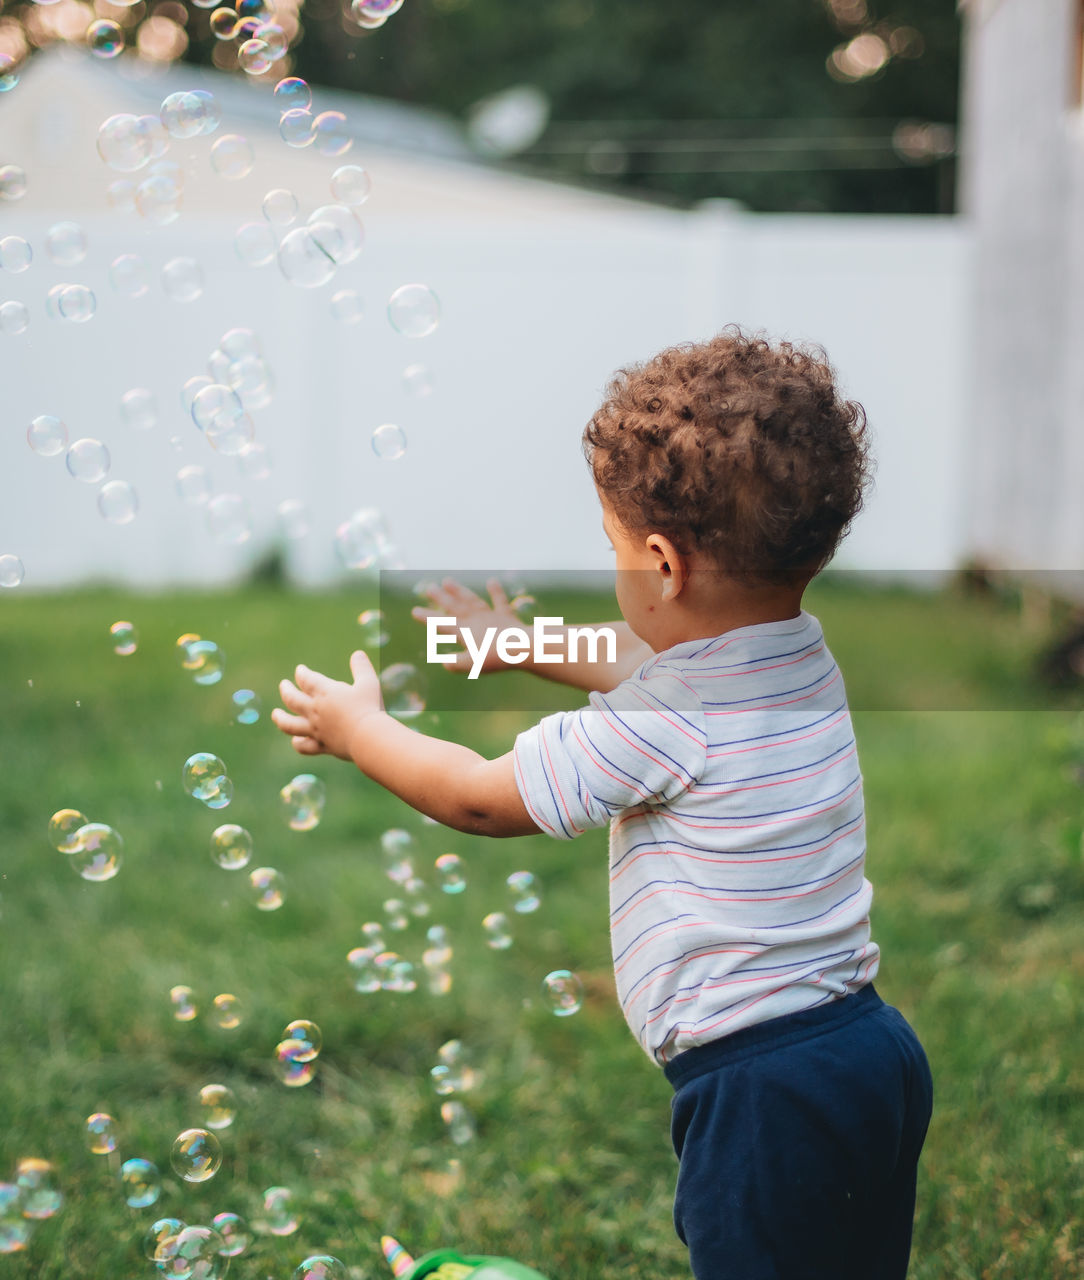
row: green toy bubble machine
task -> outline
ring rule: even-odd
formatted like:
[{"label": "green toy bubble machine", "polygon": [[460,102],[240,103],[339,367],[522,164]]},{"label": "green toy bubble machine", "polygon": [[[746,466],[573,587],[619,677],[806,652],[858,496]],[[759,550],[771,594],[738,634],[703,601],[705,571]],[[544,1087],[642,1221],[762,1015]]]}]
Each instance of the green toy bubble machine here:
[{"label": "green toy bubble machine", "polygon": [[393,1237],[385,1236],[380,1240],[383,1253],[396,1280],[522,1280],[548,1280],[541,1273],[512,1259],[482,1256],[466,1256],[448,1248],[431,1251],[415,1261]]}]

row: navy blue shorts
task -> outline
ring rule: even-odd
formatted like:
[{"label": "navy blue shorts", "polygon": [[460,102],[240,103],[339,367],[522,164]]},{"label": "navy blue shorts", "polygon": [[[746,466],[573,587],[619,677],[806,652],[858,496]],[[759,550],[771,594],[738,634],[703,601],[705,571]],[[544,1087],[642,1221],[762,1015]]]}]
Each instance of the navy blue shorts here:
[{"label": "navy blue shorts", "polygon": [[688,1247],[696,1280],[905,1280],[910,1252],[918,1159],[932,1112],[932,1081],[926,1055],[909,1023],[868,985],[853,994],[811,1010],[780,1017],[678,1055],[664,1069],[675,1091],[672,1107],[672,1139],[680,1162],[674,1211],[677,1234]]}]

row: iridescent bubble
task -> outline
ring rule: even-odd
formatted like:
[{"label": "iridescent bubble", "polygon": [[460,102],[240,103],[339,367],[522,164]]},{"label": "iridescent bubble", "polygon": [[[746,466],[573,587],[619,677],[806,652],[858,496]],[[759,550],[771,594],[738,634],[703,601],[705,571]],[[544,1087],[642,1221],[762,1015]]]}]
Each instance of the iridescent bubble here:
[{"label": "iridescent bubble", "polygon": [[96,311],[96,297],[92,290],[83,285],[73,284],[60,287],[57,296],[57,308],[60,318],[66,321],[77,323],[84,323],[92,319]]},{"label": "iridescent bubble", "polygon": [[215,496],[208,501],[206,508],[206,522],[209,533],[215,540],[228,545],[239,545],[250,539],[252,532],[252,518],[246,501],[242,496],[234,493],[223,493]]},{"label": "iridescent bubble", "polygon": [[344,1264],[336,1258],[330,1255],[312,1255],[301,1262],[293,1274],[293,1280],[349,1280],[349,1274]]},{"label": "iridescent bubble", "polygon": [[496,912],[485,916],[482,922],[487,944],[493,950],[504,950],[512,945],[512,937],[508,929],[508,917],[502,913]]},{"label": "iridescent bubble", "polygon": [[86,234],[82,227],[72,222],[61,222],[52,226],[46,234],[45,243],[47,255],[55,264],[64,266],[75,265],[82,262],[86,256],[88,247]]},{"label": "iridescent bubble", "polygon": [[366,939],[367,946],[378,951],[385,949],[385,944],[383,934],[383,924],[373,921],[364,923],[361,929],[361,933]]},{"label": "iridescent bubble", "polygon": [[32,450],[42,456],[55,456],[66,448],[68,437],[67,427],[60,419],[50,415],[39,415],[33,419],[27,430],[27,440]]},{"label": "iridescent bubble", "polygon": [[286,54],[288,47],[288,38],[283,28],[273,21],[260,22],[253,32],[253,38],[262,41],[266,47],[266,55],[272,62],[281,60]]},{"label": "iridescent bubble", "polygon": [[179,1234],[186,1226],[184,1221],[176,1218],[165,1217],[155,1221],[147,1230],[143,1238],[143,1249],[145,1257],[153,1262],[158,1260],[161,1247],[165,1241]]},{"label": "iridescent bubble", "polygon": [[255,158],[252,144],[243,136],[236,134],[226,134],[219,137],[211,147],[210,161],[212,169],[221,177],[230,180],[238,180],[247,176],[252,170]]},{"label": "iridescent bubble", "polygon": [[86,32],[86,42],[88,47],[95,56],[105,59],[110,59],[119,55],[124,49],[124,34],[122,29],[117,23],[107,19],[100,19],[91,23]]},{"label": "iridescent bubble", "polygon": [[306,110],[311,106],[312,98],[311,90],[306,81],[297,77],[288,77],[279,81],[274,90],[273,94],[277,108],[282,113],[294,109],[302,109]]},{"label": "iridescent bubble", "polygon": [[162,1242],[155,1260],[157,1268],[170,1280],[219,1280],[226,1275],[230,1261],[221,1254],[226,1243],[216,1230],[207,1226],[186,1226],[178,1233]]},{"label": "iridescent bubble", "polygon": [[7,300],[0,304],[0,333],[13,336],[23,333],[29,327],[30,315],[28,308],[22,302],[15,300]]},{"label": "iridescent bubble", "polygon": [[249,222],[239,227],[234,238],[235,251],[240,261],[249,267],[258,267],[267,265],[274,260],[276,253],[276,242],[273,232],[265,223]]},{"label": "iridescent bubble", "polygon": [[142,258],[133,254],[125,254],[117,257],[110,266],[110,278],[114,289],[118,294],[134,299],[145,296],[149,291],[149,277],[146,265]]},{"label": "iridescent bubble", "polygon": [[411,993],[417,989],[413,963],[390,951],[376,957],[375,963],[382,974],[382,989],[393,993]]},{"label": "iridescent bubble", "polygon": [[170,94],[162,102],[160,112],[161,122],[172,137],[182,139],[194,137],[202,132],[207,107],[205,100],[195,93],[182,91]]},{"label": "iridescent bubble", "polygon": [[434,386],[433,376],[428,368],[421,364],[413,364],[404,369],[402,379],[404,389],[407,393],[420,398],[428,396],[433,392]]},{"label": "iridescent bubble", "polygon": [[450,992],[453,984],[452,976],[446,966],[446,962],[437,959],[437,952],[428,949],[423,952],[422,960],[426,973],[427,990],[434,996],[441,996]]},{"label": "iridescent bubble", "polygon": [[116,1120],[111,1114],[98,1112],[88,1116],[86,1123],[86,1129],[89,1148],[92,1154],[109,1154],[116,1149],[117,1143]]},{"label": "iridescent bubble", "polygon": [[407,443],[405,434],[399,426],[390,423],[380,425],[374,430],[371,441],[373,450],[377,457],[386,460],[396,460],[402,457],[406,451]]},{"label": "iridescent bubble", "polygon": [[182,201],[182,192],[173,176],[165,173],[149,175],[139,183],[135,193],[135,204],[139,213],[147,222],[160,226],[169,225],[179,217]]},{"label": "iridescent bubble", "polygon": [[10,553],[5,553],[0,556],[0,588],[10,589],[19,586],[23,582],[25,570],[23,563],[19,557]]},{"label": "iridescent bubble", "polygon": [[388,302],[388,315],[392,327],[405,337],[418,338],[428,336],[437,328],[440,318],[440,304],[435,294],[425,284],[411,283],[400,287],[393,292]]},{"label": "iridescent bubble", "polygon": [[427,916],[431,909],[427,894],[427,886],[419,877],[411,876],[404,882],[402,887],[406,897],[408,909],[411,915],[421,918]]},{"label": "iridescent bubble", "polygon": [[104,882],[111,879],[118,873],[123,861],[123,840],[117,831],[107,824],[89,823],[78,830],[74,837],[78,845],[71,855],[71,864],[83,879],[93,882]]},{"label": "iridescent bubble", "polygon": [[236,723],[244,725],[255,724],[260,718],[262,701],[254,691],[247,689],[238,689],[231,696],[231,703],[233,707],[233,717]]},{"label": "iridescent bubble", "polygon": [[123,656],[129,656],[137,651],[138,635],[135,627],[130,621],[122,620],[111,624],[110,631],[114,653]]},{"label": "iridescent bubble", "polygon": [[526,914],[532,913],[538,909],[540,901],[536,879],[530,871],[517,871],[507,877],[506,883],[513,899],[514,910],[519,913]]},{"label": "iridescent bubble", "polygon": [[202,105],[202,120],[199,132],[204,136],[212,134],[218,129],[222,118],[222,108],[209,90],[198,89],[191,92],[192,96],[198,99]]},{"label": "iridescent bubble", "polygon": [[202,269],[196,261],[187,257],[178,257],[170,261],[163,267],[161,275],[162,288],[167,297],[178,302],[192,302],[202,295],[204,287],[204,278]]},{"label": "iridescent bubble", "polygon": [[79,845],[79,831],[88,824],[86,816],[76,809],[66,808],[54,813],[49,821],[48,832],[48,840],[58,851],[69,855],[74,853]]},{"label": "iridescent bubble", "polygon": [[55,1172],[51,1162],[37,1157],[26,1157],[17,1161],[15,1183],[19,1187],[23,1218],[35,1220],[43,1220],[53,1217],[63,1204],[63,1194],[55,1185]]},{"label": "iridescent bubble", "polygon": [[299,831],[306,831],[315,828],[321,820],[326,798],[326,787],[320,778],[308,773],[296,776],[280,790],[280,800],[283,813],[290,828]]},{"label": "iridescent bubble", "polygon": [[457,1145],[464,1145],[472,1141],[476,1135],[475,1120],[465,1105],[457,1100],[449,1100],[441,1103],[441,1116],[447,1128],[450,1139]]},{"label": "iridescent bubble", "polygon": [[571,1016],[580,1010],[583,1000],[583,986],[578,976],[568,970],[561,969],[549,973],[544,979],[542,984],[545,997],[549,1007],[556,1016],[563,1017]]},{"label": "iridescent bubble", "polygon": [[134,519],[138,511],[138,496],[133,486],[127,481],[114,480],[103,485],[99,491],[97,499],[97,505],[100,513],[105,520],[115,524],[128,524]]},{"label": "iridescent bubble", "polygon": [[463,863],[461,858],[453,853],[446,853],[436,858],[435,865],[441,890],[445,893],[451,895],[456,895],[463,892],[466,887],[466,880],[463,871]]},{"label": "iridescent bubble", "polygon": [[433,1076],[434,1086],[439,1094],[446,1095],[471,1092],[480,1082],[481,1074],[474,1064],[473,1056],[469,1048],[460,1039],[452,1039],[441,1045],[437,1052],[438,1066],[446,1069],[438,1076],[434,1071]]},{"label": "iridescent bubble", "polygon": [[198,428],[205,433],[226,431],[245,414],[241,399],[233,388],[219,383],[211,383],[200,388],[194,396],[191,409],[191,415]]},{"label": "iridescent bubble", "polygon": [[399,898],[390,898],[384,901],[383,906],[387,922],[387,927],[391,930],[397,932],[405,931],[409,924],[409,917],[405,903]]},{"label": "iridescent bubble", "polygon": [[399,10],[405,0],[359,0],[359,7],[366,16],[387,18]]},{"label": "iridescent bubble", "polygon": [[323,1046],[322,1032],[317,1024],[308,1019],[297,1019],[290,1022],[283,1031],[283,1040],[293,1040],[304,1046],[304,1050],[296,1050],[295,1055],[299,1061],[311,1061],[318,1056]]},{"label": "iridescent bubble", "polygon": [[244,1219],[236,1213],[228,1212],[221,1212],[212,1219],[212,1225],[223,1241],[223,1247],[218,1251],[221,1256],[229,1258],[242,1255],[252,1242],[252,1235]]},{"label": "iridescent bubble", "polygon": [[277,188],[267,192],[263,199],[261,208],[264,217],[272,226],[279,227],[289,226],[296,219],[298,211],[298,201],[294,193],[285,189]]},{"label": "iridescent bubble", "polygon": [[287,1039],[277,1045],[275,1051],[275,1064],[280,1079],[287,1087],[302,1087],[310,1083],[315,1076],[315,1060],[305,1056],[308,1047],[305,1042]]},{"label": "iridescent bubble", "polygon": [[33,253],[30,245],[23,237],[16,235],[9,235],[0,239],[0,268],[13,273],[21,273],[29,267],[33,258]]},{"label": "iridescent bubble", "polygon": [[358,947],[351,949],[347,956],[347,962],[351,969],[354,989],[361,993],[370,994],[380,989],[382,985],[381,973],[375,963],[376,950],[368,947]]},{"label": "iridescent bubble", "polygon": [[195,1183],[203,1182],[213,1177],[221,1165],[222,1155],[221,1143],[213,1133],[201,1128],[191,1128],[181,1132],[174,1141],[171,1150],[171,1164],[176,1174],[185,1181]]},{"label": "iridescent bubble", "polygon": [[182,780],[185,791],[191,796],[205,802],[219,793],[227,779],[227,771],[224,763],[218,756],[205,752],[198,752],[189,757],[184,764],[182,772]]},{"label": "iridescent bubble", "polygon": [[387,20],[384,16],[375,17],[369,16],[364,12],[364,0],[351,0],[350,12],[354,22],[364,29],[373,30],[382,27]]},{"label": "iridescent bubble", "polygon": [[361,631],[360,642],[366,648],[380,648],[386,646],[390,638],[387,629],[385,615],[380,609],[369,609],[361,612],[358,616],[357,622]]},{"label": "iridescent bubble", "polygon": [[85,483],[95,484],[101,481],[109,471],[110,465],[109,451],[103,443],[93,438],[81,438],[70,446],[66,454],[66,468],[73,477]]},{"label": "iridescent bubble", "polygon": [[227,870],[236,870],[247,866],[251,859],[253,847],[252,837],[244,827],[236,824],[225,824],[216,828],[212,834],[210,844],[212,860],[220,867]]},{"label": "iridescent bubble", "polygon": [[368,569],[382,559],[390,550],[390,541],[387,526],[380,512],[373,507],[357,511],[340,525],[336,533],[336,542],[338,553],[345,567],[353,569]]},{"label": "iridescent bubble", "polygon": [[342,205],[331,204],[319,207],[310,215],[307,224],[325,252],[339,265],[345,265],[355,260],[361,252],[364,244],[364,228],[358,216],[350,209]]},{"label": "iridescent bubble", "polygon": [[228,385],[237,393],[246,410],[261,408],[270,403],[273,386],[273,380],[267,363],[260,356],[246,355],[232,361],[227,372]]},{"label": "iridescent bubble", "polygon": [[239,17],[234,10],[226,7],[215,8],[210,17],[209,22],[212,33],[218,40],[232,40],[235,34],[239,23]]},{"label": "iridescent bubble", "polygon": [[22,1218],[21,1203],[22,1196],[20,1188],[13,1183],[0,1182],[0,1255],[16,1253],[26,1249],[32,1233],[32,1223]]},{"label": "iridescent bubble", "polygon": [[404,721],[416,718],[424,712],[426,706],[421,673],[412,664],[398,663],[386,667],[379,676],[385,711],[394,717]]},{"label": "iridescent bubble", "polygon": [[241,1004],[237,996],[231,993],[221,993],[214,997],[212,1004],[212,1019],[221,1030],[233,1030],[240,1026],[242,1021]]},{"label": "iridescent bubble", "polygon": [[284,236],[278,250],[278,262],[280,271],[288,282],[304,288],[315,288],[327,283],[334,275],[337,264],[336,259],[326,246],[328,238],[309,226],[294,228]]},{"label": "iridescent bubble", "polygon": [[332,175],[330,189],[334,199],[345,205],[359,206],[366,201],[371,191],[371,180],[367,171],[361,166],[349,164],[338,167]]},{"label": "iridescent bubble", "polygon": [[402,884],[414,875],[414,864],[413,859],[416,852],[416,844],[412,835],[406,830],[399,828],[391,828],[382,833],[380,840],[384,861],[385,874],[395,883]]},{"label": "iridescent bubble", "polygon": [[446,964],[452,959],[453,951],[451,946],[447,927],[443,925],[431,925],[427,931],[428,953],[432,953],[432,963]]},{"label": "iridescent bubble", "polygon": [[195,375],[186,380],[181,389],[180,396],[180,402],[185,412],[191,413],[195,400],[196,395],[204,388],[213,384],[213,379],[203,375]]},{"label": "iridescent bubble", "polygon": [[269,44],[262,39],[250,38],[242,43],[239,47],[237,57],[238,64],[246,73],[254,76],[265,74],[272,66],[274,61]]},{"label": "iridescent bubble", "polygon": [[144,167],[152,159],[153,139],[135,114],[121,113],[107,118],[98,129],[96,146],[101,159],[114,171],[124,173],[134,172]]},{"label": "iridescent bubble", "polygon": [[256,907],[262,911],[271,911],[280,909],[285,902],[285,885],[283,877],[276,869],[268,867],[259,867],[250,872],[249,878],[252,898]]},{"label": "iridescent bubble", "polygon": [[151,1161],[141,1158],[130,1158],[122,1164],[120,1172],[121,1185],[126,1204],[132,1208],[144,1208],[156,1203],[161,1193],[161,1178],[157,1167]]},{"label": "iridescent bubble", "polygon": [[263,1208],[266,1215],[268,1231],[277,1236],[289,1236],[297,1231],[299,1222],[294,1203],[293,1192],[288,1188],[280,1186],[267,1188],[263,1197]]},{"label": "iridescent bubble", "polygon": [[178,494],[183,501],[192,505],[199,505],[207,502],[211,492],[211,483],[205,468],[198,466],[190,465],[178,470],[175,483]]},{"label": "iridescent bubble", "polygon": [[224,675],[226,659],[223,651],[214,641],[203,639],[195,639],[188,644],[186,668],[191,672],[194,682],[202,686],[209,686],[219,683]]},{"label": "iridescent bubble", "polygon": [[326,111],[316,116],[313,123],[313,130],[317,152],[328,157],[338,157],[349,151],[354,141],[348,130],[346,116],[337,111]]},{"label": "iridescent bubble", "polygon": [[170,1000],[173,1007],[173,1015],[176,1021],[187,1022],[193,1021],[198,1016],[198,1008],[195,1002],[193,989],[185,985],[176,985],[170,989]]},{"label": "iridescent bubble", "polygon": [[158,410],[156,398],[153,392],[145,388],[133,388],[122,396],[120,404],[121,417],[128,426],[138,429],[149,429],[154,427],[158,420]]},{"label": "iridescent bubble", "polygon": [[[231,1089],[223,1084],[212,1083],[202,1087],[199,1094],[199,1103],[204,1124],[207,1130],[222,1130],[232,1125],[236,1112],[236,1099]],[[204,1179],[189,1179],[196,1181]]]},{"label": "iridescent bubble", "polygon": [[136,187],[132,181],[125,179],[116,179],[109,184],[106,190],[106,197],[110,208],[117,212],[124,213],[131,213],[136,211],[135,195]]},{"label": "iridescent bubble", "polygon": [[277,515],[280,529],[284,537],[293,540],[297,540],[306,536],[309,531],[309,514],[306,506],[300,499],[285,499],[277,506]]},{"label": "iridescent bubble", "polygon": [[[226,456],[242,457],[254,450],[263,451],[263,446],[252,444],[255,428],[252,418],[247,413],[244,413],[232,420],[221,422],[207,429],[206,434],[208,441],[216,451]],[[258,477],[258,469],[245,466],[243,470],[251,476]]]},{"label": "iridescent bubble", "polygon": [[[158,114],[148,114],[137,117],[137,125],[140,132],[147,138],[150,145],[150,160],[157,160],[168,152],[170,145],[170,136]],[[177,173],[178,181],[183,184],[183,172],[179,165],[172,165],[171,170]],[[157,171],[157,165],[151,171]]]},{"label": "iridescent bubble", "polygon": [[279,127],[280,135],[289,146],[299,149],[310,146],[315,140],[314,118],[307,108],[296,107],[285,110],[280,118]]},{"label": "iridescent bubble", "polygon": [[19,166],[12,164],[0,166],[0,199],[13,202],[25,197],[27,188],[27,180],[25,171]]},{"label": "iridescent bubble", "polygon": [[14,59],[6,53],[0,53],[0,93],[6,93],[16,87],[19,81],[19,70]]},{"label": "iridescent bubble", "polygon": [[364,310],[362,300],[355,290],[345,289],[335,293],[330,300],[330,307],[332,315],[343,324],[353,324],[358,322],[363,318]]}]

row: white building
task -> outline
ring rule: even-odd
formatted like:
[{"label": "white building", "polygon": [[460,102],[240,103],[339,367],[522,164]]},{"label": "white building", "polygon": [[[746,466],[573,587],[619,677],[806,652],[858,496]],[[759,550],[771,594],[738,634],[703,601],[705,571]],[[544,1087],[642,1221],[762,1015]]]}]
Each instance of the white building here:
[{"label": "white building", "polygon": [[[865,403],[875,435],[878,483],[836,564],[867,569],[952,570],[971,551],[960,498],[967,476],[970,250],[967,226],[952,218],[751,215],[725,203],[681,211],[512,174],[471,160],[454,126],[434,115],[318,91],[315,109],[342,108],[356,136],[350,155],[338,160],[285,146],[267,89],[182,68],[152,75],[135,65],[100,64],[70,52],[36,56],[16,89],[0,97],[0,165],[18,163],[29,175],[25,199],[0,203],[0,236],[23,235],[36,252],[28,272],[0,275],[0,298],[25,302],[31,321],[24,334],[0,334],[0,552],[20,555],[27,589],[104,579],[143,585],[226,582],[242,574],[280,537],[275,510],[284,499],[300,499],[310,511],[310,532],[284,544],[292,574],[315,584],[338,576],[333,530],[359,507],[380,506],[406,563],[421,570],[507,567],[531,570],[603,567],[608,558],[578,440],[612,370],[676,342],[705,337],[731,322],[825,345],[849,394]],[[218,135],[241,132],[255,145],[253,174],[228,182],[210,171],[208,136],[172,143],[168,155],[186,170],[183,212],[167,227],[109,209],[105,189],[117,177],[95,153],[97,126],[113,112],[154,113],[165,94],[202,85],[212,89],[225,114]],[[274,266],[246,268],[233,250],[237,226],[261,219],[261,198],[270,187],[295,191],[304,216],[329,200],[329,175],[344,159],[365,165],[372,177],[364,252],[320,290],[289,285]],[[223,331],[238,325],[257,331],[277,385],[273,401],[252,416],[274,467],[261,479],[213,451],[179,404],[180,386],[205,366]],[[68,476],[63,456],[37,457],[25,443],[26,424],[43,412],[65,419],[71,438],[98,437],[112,452],[111,476],[134,484],[140,510],[131,524],[111,525],[98,515],[95,489]],[[222,544],[209,534],[201,509],[180,501],[173,478],[186,464],[207,467],[215,492],[238,492],[251,507],[254,535],[242,545]],[[394,288],[425,281],[442,300],[443,322],[429,338],[404,339],[386,321],[386,301]],[[99,299],[96,316],[83,325],[46,317],[49,287],[69,281],[88,284]],[[60,220],[78,221],[87,231],[91,251],[81,265],[56,267],[43,252],[46,229]],[[172,302],[157,283],[162,264],[180,255],[199,260],[207,285],[198,301]],[[112,291],[108,264],[125,252],[143,256],[152,273],[150,294],[134,301]],[[141,432],[121,421],[119,399],[131,388],[150,388],[159,400],[159,425]],[[396,462],[378,459],[369,444],[376,425],[402,426],[409,444]],[[346,326],[332,317],[329,297],[343,287],[358,291],[366,307],[361,323]],[[403,390],[402,369],[416,362],[428,366],[436,389],[421,400]]]}]

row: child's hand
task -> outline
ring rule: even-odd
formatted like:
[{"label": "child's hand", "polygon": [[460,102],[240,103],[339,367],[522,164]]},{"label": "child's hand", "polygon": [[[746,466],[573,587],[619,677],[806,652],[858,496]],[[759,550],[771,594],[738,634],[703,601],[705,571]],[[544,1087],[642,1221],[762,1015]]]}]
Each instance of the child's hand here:
[{"label": "child's hand", "polygon": [[383,713],[379,681],[370,661],[363,651],[351,654],[350,663],[353,682],[347,683],[335,680],[299,664],[295,671],[296,684],[287,679],[280,681],[280,694],[287,711],[277,708],[272,711],[271,718],[275,725],[291,738],[294,749],[302,755],[330,754],[345,760],[353,759],[352,746],[366,718]]},{"label": "child's hand", "polygon": [[[462,584],[447,577],[440,586],[432,586],[426,593],[434,608],[414,607],[411,615],[423,624],[428,617],[453,617],[458,630],[470,632],[476,644],[480,645],[485,631],[494,626],[500,631],[512,627],[524,628],[523,620],[513,609],[501,584],[496,578],[489,579],[486,584],[490,599],[490,604]],[[446,670],[471,671],[473,660],[465,648],[443,662]],[[480,670],[484,672],[502,669],[508,665],[498,655],[496,645],[491,643]]]}]

